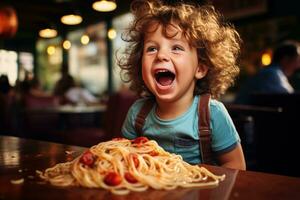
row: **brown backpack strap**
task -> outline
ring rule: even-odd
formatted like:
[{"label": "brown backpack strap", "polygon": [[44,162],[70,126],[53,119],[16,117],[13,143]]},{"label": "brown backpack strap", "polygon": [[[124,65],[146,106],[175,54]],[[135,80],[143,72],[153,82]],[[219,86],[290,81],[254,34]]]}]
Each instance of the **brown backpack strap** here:
[{"label": "brown backpack strap", "polygon": [[146,100],[139,112],[136,118],[135,123],[135,129],[137,133],[138,136],[142,136],[142,129],[145,123],[146,118],[149,113],[151,110],[153,106],[155,101],[152,99],[148,99],[150,100]]},{"label": "brown backpack strap", "polygon": [[213,155],[211,145],[211,137],[210,118],[210,111],[209,106],[210,98],[210,94],[204,94],[200,96],[199,101],[198,110],[199,108],[198,117],[199,117],[198,122],[199,142],[201,158],[202,158],[202,163],[209,164],[213,164]]}]

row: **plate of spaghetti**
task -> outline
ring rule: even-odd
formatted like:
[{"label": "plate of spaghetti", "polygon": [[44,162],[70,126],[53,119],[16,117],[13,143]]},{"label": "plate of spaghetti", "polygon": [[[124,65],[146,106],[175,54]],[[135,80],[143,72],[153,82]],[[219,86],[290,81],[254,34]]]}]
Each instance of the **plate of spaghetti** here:
[{"label": "plate of spaghetti", "polygon": [[197,165],[191,165],[185,162],[180,155],[173,154],[165,151],[153,140],[149,140],[145,137],[139,137],[133,140],[121,138],[116,138],[106,142],[102,142],[92,147],[73,160],[65,163],[59,163],[54,166],[43,171],[37,171],[39,177],[53,185],[62,187],[73,186],[79,186],[91,188],[101,188],[109,190],[114,194],[123,195],[128,194],[130,191],[139,192],[145,191],[149,188],[160,190],[171,190],[179,187],[186,188],[196,187],[203,188],[217,187],[219,182],[224,180],[225,175],[217,176],[205,168]]}]

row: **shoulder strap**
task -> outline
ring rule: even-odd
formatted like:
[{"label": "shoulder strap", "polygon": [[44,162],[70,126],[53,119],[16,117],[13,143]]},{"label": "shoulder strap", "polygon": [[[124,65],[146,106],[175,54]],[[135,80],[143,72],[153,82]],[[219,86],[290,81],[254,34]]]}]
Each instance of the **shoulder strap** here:
[{"label": "shoulder strap", "polygon": [[213,162],[213,156],[211,146],[211,138],[210,117],[210,111],[209,106],[210,98],[210,94],[204,94],[199,97],[198,111],[199,109],[198,116],[198,124],[199,142],[200,152],[202,159],[202,163],[208,164],[212,164]]},{"label": "shoulder strap", "polygon": [[[204,94],[200,96],[198,108],[198,126],[199,140],[199,144],[200,152],[202,160],[202,163],[209,164],[213,164],[213,155],[211,147],[211,138],[210,117],[210,112],[209,108],[210,94]],[[146,101],[145,102],[137,115],[135,122],[135,129],[137,133],[137,135],[141,136],[142,134],[142,129],[145,123],[146,118],[149,113],[153,107],[154,103],[153,99],[150,99]]]},{"label": "shoulder strap", "polygon": [[135,123],[135,129],[137,133],[138,136],[142,136],[142,129],[145,123],[146,118],[149,113],[151,110],[153,106],[155,101],[152,100],[154,99],[150,99],[146,100],[139,112],[136,118]]}]

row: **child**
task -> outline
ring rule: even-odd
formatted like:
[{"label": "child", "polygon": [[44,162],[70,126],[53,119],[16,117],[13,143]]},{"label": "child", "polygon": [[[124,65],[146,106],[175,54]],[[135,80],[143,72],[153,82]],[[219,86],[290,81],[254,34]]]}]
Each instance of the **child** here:
[{"label": "child", "polygon": [[[128,54],[120,60],[119,65],[126,73],[128,80],[131,84],[131,88],[146,98],[141,99],[136,101],[129,110],[122,129],[123,136],[129,139],[133,139],[139,136],[136,129],[136,122],[138,114],[147,101],[151,98],[155,100],[154,105],[149,107],[142,126],[142,136],[155,140],[167,151],[181,155],[185,161],[194,164],[202,163],[198,131],[198,120],[201,116],[198,112],[198,103],[204,93],[209,93],[214,98],[218,98],[233,83],[233,79],[239,72],[236,61],[240,48],[240,39],[238,34],[231,26],[220,23],[218,15],[212,6],[199,6],[187,4],[165,4],[160,1],[140,0],[132,2],[131,9],[135,19],[129,30],[127,41],[131,42],[127,50]],[[209,103],[211,135],[211,148],[218,164],[225,167],[240,169],[245,169],[245,163],[239,137],[232,121],[223,104],[213,98]]]}]

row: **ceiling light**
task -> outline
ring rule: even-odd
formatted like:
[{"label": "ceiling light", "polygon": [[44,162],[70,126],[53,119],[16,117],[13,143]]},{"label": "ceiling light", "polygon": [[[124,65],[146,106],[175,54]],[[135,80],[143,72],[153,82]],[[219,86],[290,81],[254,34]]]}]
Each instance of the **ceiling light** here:
[{"label": "ceiling light", "polygon": [[111,28],[110,30],[109,28],[107,35],[108,33],[108,38],[112,40],[115,38],[116,38],[117,34],[115,29]]},{"label": "ceiling light", "polygon": [[94,10],[95,9],[97,11],[103,12],[107,12],[115,10],[117,6],[115,1],[111,1],[111,0],[110,1],[106,0],[102,0],[94,2],[92,6]]},{"label": "ceiling light", "polygon": [[45,29],[43,29],[39,31],[39,36],[43,38],[52,38],[57,36],[57,31],[55,29],[47,28]]},{"label": "ceiling light", "polygon": [[65,40],[63,43],[63,48],[67,50],[71,48],[72,45],[70,41],[69,40]]},{"label": "ceiling light", "polygon": [[68,14],[70,15],[65,15],[61,17],[61,21],[63,24],[70,25],[76,25],[81,23],[82,21],[82,17],[80,15],[72,14]]},{"label": "ceiling light", "polygon": [[90,39],[88,35],[83,35],[81,38],[81,43],[84,45],[88,44]]},{"label": "ceiling light", "polygon": [[51,45],[47,47],[47,52],[49,56],[50,54],[50,56],[55,54],[56,50],[54,46]]}]

